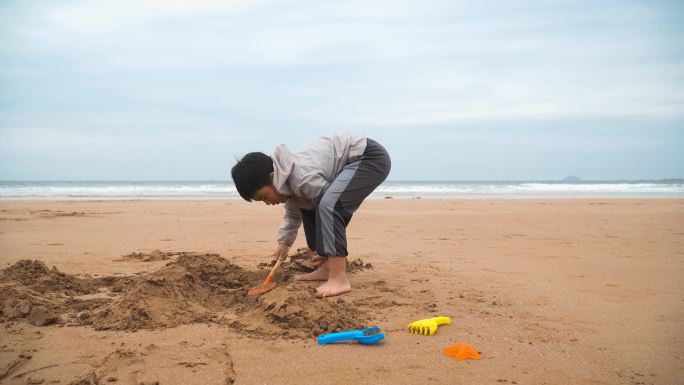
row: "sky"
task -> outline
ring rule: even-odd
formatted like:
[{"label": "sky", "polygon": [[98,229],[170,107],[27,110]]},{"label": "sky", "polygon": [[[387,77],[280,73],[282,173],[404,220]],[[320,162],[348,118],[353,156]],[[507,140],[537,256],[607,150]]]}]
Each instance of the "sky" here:
[{"label": "sky", "polygon": [[655,179],[684,177],[684,28],[684,5],[677,1],[462,1],[402,0],[364,1],[154,0],[20,1],[0,1],[0,180],[227,180],[236,158],[254,150],[271,154],[276,144],[285,143],[292,150],[321,135],[341,130],[365,135],[385,145],[394,160],[389,180],[556,180],[573,174],[584,179]]}]

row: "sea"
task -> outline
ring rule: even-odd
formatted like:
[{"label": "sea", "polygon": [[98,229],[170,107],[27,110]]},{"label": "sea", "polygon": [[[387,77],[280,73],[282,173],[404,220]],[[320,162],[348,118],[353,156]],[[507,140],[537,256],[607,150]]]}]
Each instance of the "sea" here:
[{"label": "sea", "polygon": [[[550,181],[386,181],[371,194],[370,199],[555,199],[610,198],[643,199],[684,199],[684,179],[657,180]],[[0,181],[0,200],[124,200],[167,199],[241,199],[232,181],[223,181]]]}]

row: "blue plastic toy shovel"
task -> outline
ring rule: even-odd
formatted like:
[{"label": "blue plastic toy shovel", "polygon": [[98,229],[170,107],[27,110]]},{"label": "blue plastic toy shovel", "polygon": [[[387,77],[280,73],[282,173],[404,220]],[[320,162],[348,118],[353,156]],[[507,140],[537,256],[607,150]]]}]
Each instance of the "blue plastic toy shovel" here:
[{"label": "blue plastic toy shovel", "polygon": [[384,333],[380,332],[378,326],[359,330],[354,330],[331,333],[318,336],[318,344],[322,345],[345,341],[356,341],[361,344],[368,345],[375,344],[384,338]]}]

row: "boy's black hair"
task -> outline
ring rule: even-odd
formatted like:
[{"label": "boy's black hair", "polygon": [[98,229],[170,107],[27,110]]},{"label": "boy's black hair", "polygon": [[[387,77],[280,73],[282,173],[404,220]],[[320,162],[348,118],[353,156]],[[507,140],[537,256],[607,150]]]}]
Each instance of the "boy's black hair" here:
[{"label": "boy's black hair", "polygon": [[271,185],[270,173],[274,171],[272,158],[265,154],[260,152],[252,152],[247,154],[232,167],[231,173],[232,179],[238,191],[242,198],[249,202],[252,202],[252,197],[257,190],[264,186]]}]

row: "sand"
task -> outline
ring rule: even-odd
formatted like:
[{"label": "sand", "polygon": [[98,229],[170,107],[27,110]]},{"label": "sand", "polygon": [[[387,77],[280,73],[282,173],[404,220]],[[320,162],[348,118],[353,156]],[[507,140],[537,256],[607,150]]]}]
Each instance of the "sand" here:
[{"label": "sand", "polygon": [[[273,262],[271,255],[282,209],[238,201],[0,201],[0,381],[4,384],[256,384],[264,383],[305,384],[366,383],[393,384],[433,383],[560,384],[681,384],[684,359],[684,200],[403,200],[366,201],[349,226],[351,294],[325,300],[314,296],[316,283],[294,283],[292,275],[312,270],[305,256],[303,232],[292,250],[296,257],[284,264],[275,290],[255,299],[245,292],[265,278]],[[324,332],[378,325],[387,336],[376,346],[318,346],[314,337]],[[434,337],[406,333],[408,322],[437,315],[450,316],[453,324],[441,326]],[[482,359],[457,361],[441,354],[445,347],[462,341],[480,350]]]}]

